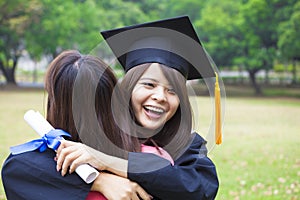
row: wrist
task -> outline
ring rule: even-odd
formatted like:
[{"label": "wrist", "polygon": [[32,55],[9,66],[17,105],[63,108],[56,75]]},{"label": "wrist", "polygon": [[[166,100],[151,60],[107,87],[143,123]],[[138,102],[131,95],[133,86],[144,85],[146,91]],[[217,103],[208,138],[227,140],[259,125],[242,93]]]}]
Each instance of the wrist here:
[{"label": "wrist", "polygon": [[90,190],[93,191],[99,192],[102,193],[103,187],[103,181],[105,178],[105,173],[100,172],[96,179],[94,181]]}]

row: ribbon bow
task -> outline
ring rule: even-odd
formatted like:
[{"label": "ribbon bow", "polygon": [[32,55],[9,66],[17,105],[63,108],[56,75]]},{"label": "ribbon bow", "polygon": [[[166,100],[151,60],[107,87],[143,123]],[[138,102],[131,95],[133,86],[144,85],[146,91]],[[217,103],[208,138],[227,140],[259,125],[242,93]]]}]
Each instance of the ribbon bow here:
[{"label": "ribbon bow", "polygon": [[29,142],[19,145],[11,147],[10,148],[12,154],[14,155],[26,152],[37,150],[40,152],[46,151],[47,147],[56,151],[60,144],[60,140],[64,139],[63,138],[62,136],[66,136],[70,137],[72,136],[68,133],[60,129],[54,129],[56,130],[52,130],[44,135],[42,138],[33,140]]}]

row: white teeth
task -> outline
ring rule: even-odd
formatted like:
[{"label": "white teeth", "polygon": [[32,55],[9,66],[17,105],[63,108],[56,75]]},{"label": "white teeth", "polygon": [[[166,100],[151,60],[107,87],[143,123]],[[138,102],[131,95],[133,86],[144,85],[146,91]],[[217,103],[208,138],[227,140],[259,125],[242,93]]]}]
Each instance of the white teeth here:
[{"label": "white teeth", "polygon": [[158,113],[162,113],[165,111],[162,109],[157,107],[149,106],[145,106],[145,108],[151,111],[153,111]]}]

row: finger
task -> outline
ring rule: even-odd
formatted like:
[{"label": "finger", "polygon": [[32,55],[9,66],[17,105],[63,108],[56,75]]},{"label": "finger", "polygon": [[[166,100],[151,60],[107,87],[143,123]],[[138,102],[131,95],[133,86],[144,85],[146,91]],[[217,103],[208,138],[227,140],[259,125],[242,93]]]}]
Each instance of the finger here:
[{"label": "finger", "polygon": [[143,190],[142,189],[137,183],[133,182],[130,181],[130,182],[132,189],[133,192],[131,192],[131,199],[135,200],[139,200],[140,199],[139,196],[139,190]]},{"label": "finger", "polygon": [[137,194],[138,193],[133,193],[131,197],[132,200],[140,200],[140,199]]},{"label": "finger", "polygon": [[79,154],[75,155],[77,156],[75,160],[74,158],[69,168],[69,173],[71,173],[75,171],[78,166],[84,163],[86,163],[85,160],[84,156]]},{"label": "finger", "polygon": [[141,186],[137,185],[136,192],[137,190],[137,193],[141,199],[145,200],[149,200],[153,198],[153,197],[146,192]]},{"label": "finger", "polygon": [[60,171],[60,170],[62,166],[62,164],[64,160],[64,158],[61,153],[60,154],[56,154],[56,170],[59,171]]},{"label": "finger", "polygon": [[62,149],[65,147],[65,142],[66,141],[62,140],[61,139],[60,144],[57,150],[56,151],[56,152],[58,158],[60,154]]},{"label": "finger", "polygon": [[70,173],[74,172],[76,168],[80,165],[84,163],[88,163],[91,164],[88,161],[90,157],[92,157],[88,151],[86,149],[85,145],[81,144],[80,144],[75,147],[76,149],[76,155],[74,151],[73,157],[74,156],[76,156],[76,159],[73,160],[70,166],[69,173]]},{"label": "finger", "polygon": [[[69,168],[72,164],[74,160],[79,159],[80,154],[79,153],[75,151],[76,152],[72,152],[67,155],[64,160],[62,166],[61,173],[63,177],[67,172]],[[77,166],[73,167],[73,169],[72,171],[70,168],[69,173],[71,173],[76,169],[75,167]]]},{"label": "finger", "polygon": [[65,148],[72,146],[74,142],[69,141],[65,140],[60,140],[60,144],[57,150],[56,151],[56,156],[59,157],[61,153],[61,151]]},{"label": "finger", "polygon": [[67,147],[65,148],[64,148],[60,150],[60,154],[58,154],[56,155],[57,159],[57,162],[56,167],[57,171],[60,171],[65,160],[66,156],[72,152],[72,150],[75,151],[72,147]]},{"label": "finger", "polygon": [[128,196],[123,196],[119,199],[124,200],[136,200],[131,196],[133,195],[126,195]]}]

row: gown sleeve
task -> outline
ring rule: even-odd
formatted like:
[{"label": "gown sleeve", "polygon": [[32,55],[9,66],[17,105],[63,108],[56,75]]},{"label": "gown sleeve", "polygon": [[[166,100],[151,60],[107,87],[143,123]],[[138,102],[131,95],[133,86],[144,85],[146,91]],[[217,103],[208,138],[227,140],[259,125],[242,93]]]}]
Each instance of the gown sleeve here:
[{"label": "gown sleeve", "polygon": [[195,200],[199,200],[214,199],[217,193],[219,184],[215,166],[212,161],[208,158],[204,139],[196,133],[195,136],[190,146],[175,162],[174,167],[166,160],[153,154],[133,153],[129,153],[128,174],[129,179],[138,183],[156,199],[169,200],[180,200],[184,199]]},{"label": "gown sleeve", "polygon": [[41,153],[37,151],[23,153],[16,155],[9,155],[9,156],[4,163],[1,174],[2,176],[2,180],[7,200],[55,200],[64,200],[68,199],[77,200],[84,200],[91,188],[91,184],[86,184],[76,173],[68,174],[62,178],[61,173],[56,171],[56,164],[54,160],[55,152],[51,150],[47,150]]}]

